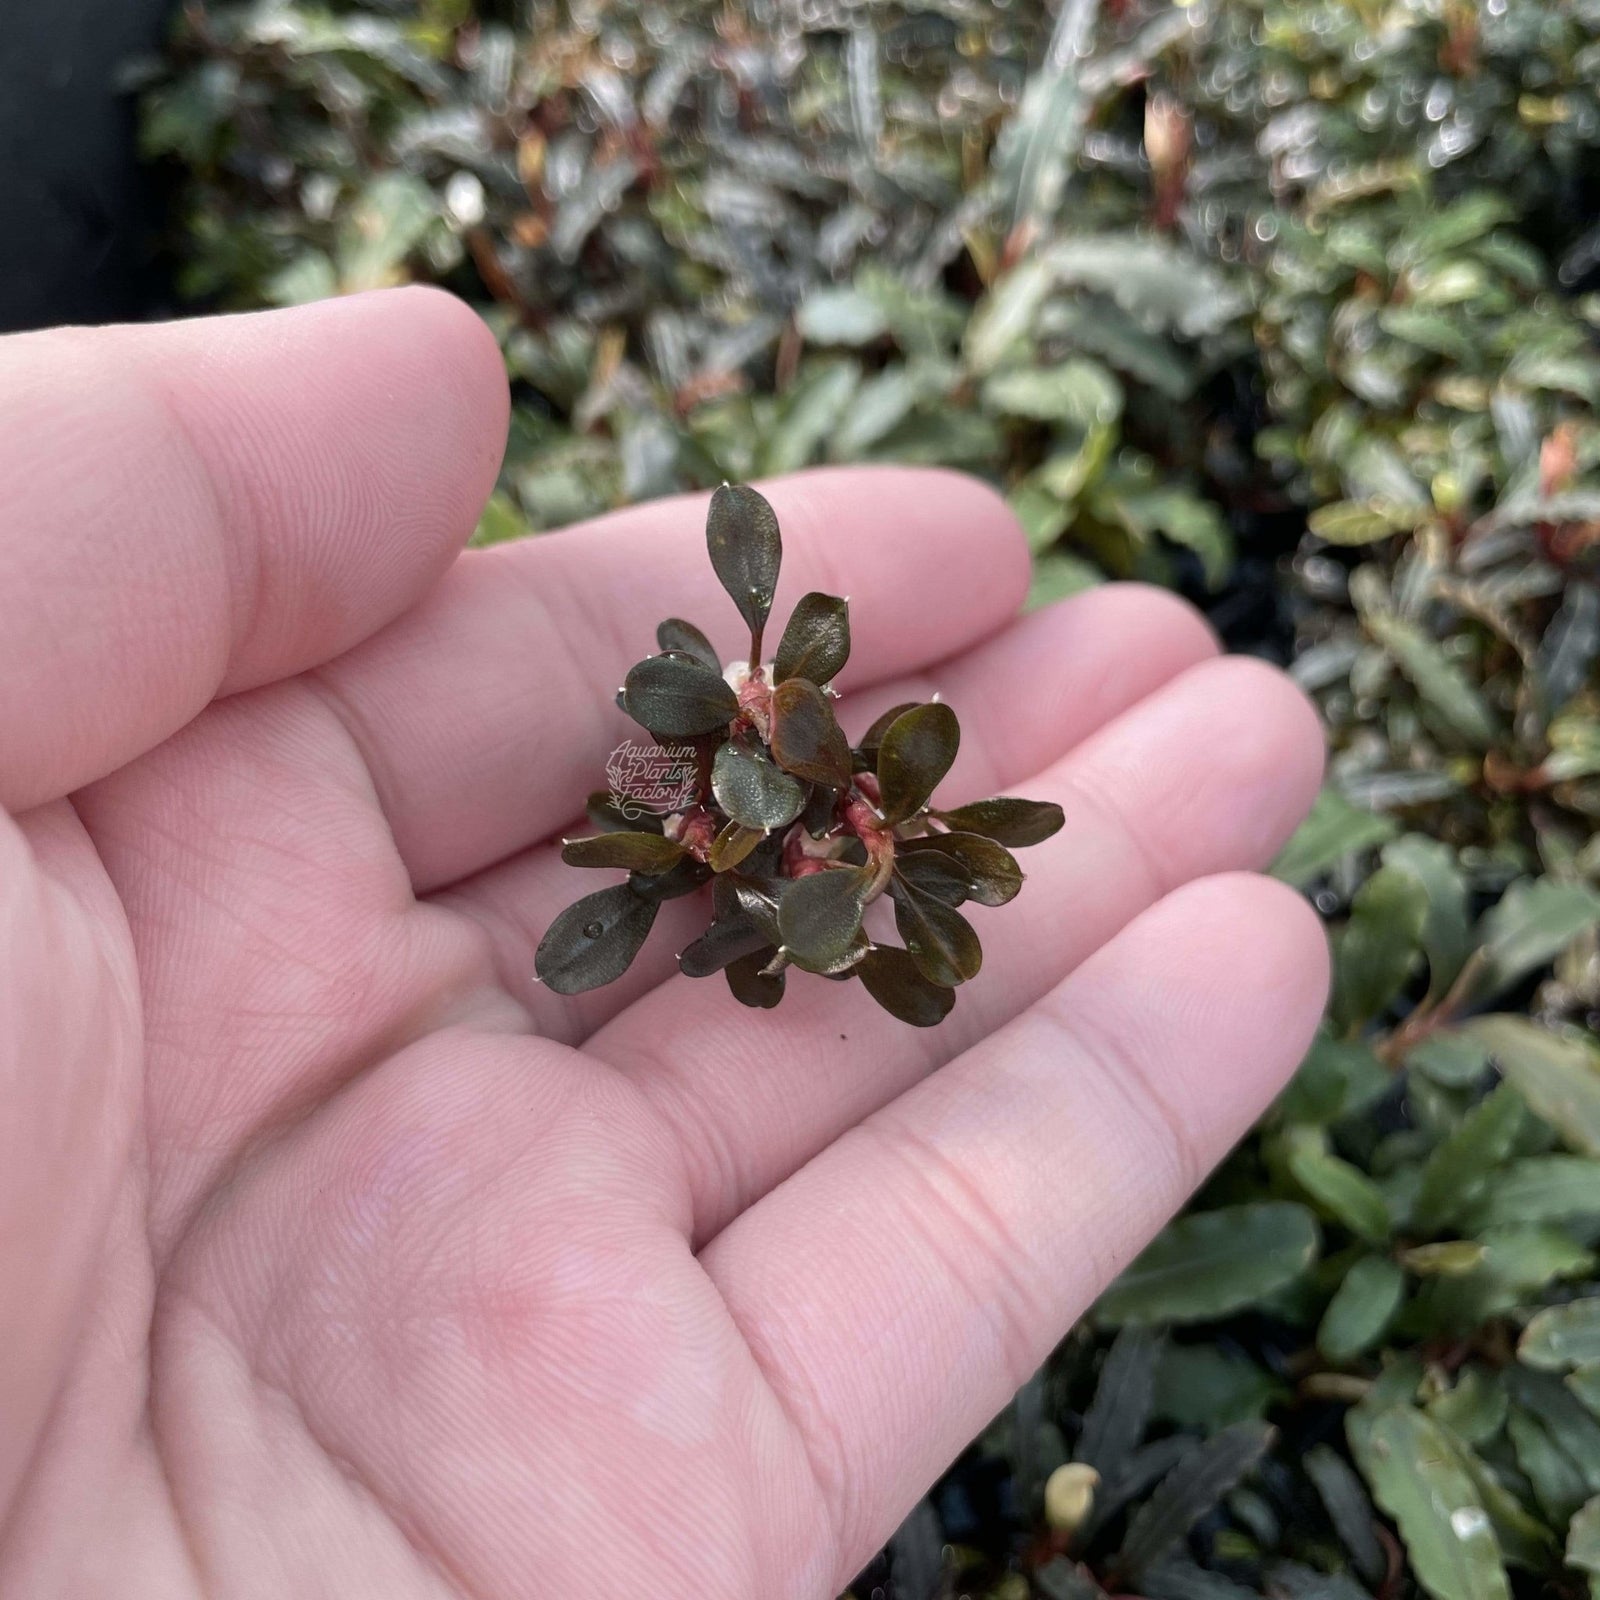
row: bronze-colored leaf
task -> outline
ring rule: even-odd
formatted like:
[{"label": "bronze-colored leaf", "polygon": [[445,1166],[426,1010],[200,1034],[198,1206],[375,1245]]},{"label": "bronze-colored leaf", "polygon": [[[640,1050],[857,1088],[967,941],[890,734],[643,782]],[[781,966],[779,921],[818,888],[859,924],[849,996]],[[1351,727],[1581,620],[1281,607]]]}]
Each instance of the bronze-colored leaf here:
[{"label": "bronze-colored leaf", "polygon": [[881,813],[889,824],[898,824],[922,809],[954,761],[960,742],[959,724],[953,711],[941,702],[931,702],[901,714],[882,735],[877,761]]},{"label": "bronze-colored leaf", "polygon": [[754,637],[759,639],[770,611],[781,565],[781,539],[777,518],[766,499],[747,485],[723,485],[712,495],[706,527],[708,551],[718,579],[733,600]]},{"label": "bronze-colored leaf", "polygon": [[568,865],[597,868],[619,868],[649,874],[663,873],[676,864],[684,854],[683,847],[658,833],[639,831],[618,831],[563,842],[562,858]]},{"label": "bronze-colored leaf", "polygon": [[953,857],[935,850],[896,852],[895,873],[914,888],[952,907],[961,905],[969,896],[969,875],[965,868]]},{"label": "bronze-colored leaf", "polygon": [[680,971],[690,978],[702,978],[723,970],[735,961],[759,951],[772,949],[768,936],[754,922],[737,913],[729,917],[718,916],[706,930],[683,950],[678,958]]},{"label": "bronze-colored leaf", "polygon": [[652,734],[662,739],[687,738],[724,727],[739,713],[737,694],[719,673],[675,655],[656,655],[637,663],[628,673],[623,686],[623,709]]},{"label": "bronze-colored leaf", "polygon": [[784,947],[796,964],[810,970],[835,971],[857,946],[869,873],[860,868],[830,868],[789,882],[779,903],[778,919]]},{"label": "bronze-colored leaf", "polygon": [[735,868],[753,852],[765,836],[762,829],[749,827],[737,821],[730,821],[722,829],[713,841],[708,854],[708,863],[718,874]]},{"label": "bronze-colored leaf", "polygon": [[956,909],[910,886],[898,876],[891,882],[890,893],[894,901],[896,924],[910,957],[925,977],[934,984],[950,988],[975,976],[982,964],[981,943],[972,927]]},{"label": "bronze-colored leaf", "polygon": [[850,649],[848,603],[845,599],[813,591],[803,596],[792,612],[775,655],[773,676],[776,684],[797,677],[804,678],[821,687],[837,675],[846,664]]},{"label": "bronze-colored leaf", "polygon": [[768,975],[764,970],[776,953],[775,947],[767,947],[733,961],[723,970],[730,992],[744,1006],[769,1010],[779,1004],[784,994],[786,975],[782,970]]},{"label": "bronze-colored leaf", "polygon": [[919,702],[903,702],[891,707],[876,719],[865,732],[856,747],[857,761],[856,770],[876,771],[877,759],[883,736],[894,722],[908,711],[915,709]]},{"label": "bronze-colored leaf", "polygon": [[896,947],[880,945],[868,952],[854,969],[864,986],[881,1007],[901,1021],[920,1027],[934,1026],[948,1015],[955,1002],[954,989],[932,982],[925,976],[909,953]]},{"label": "bronze-colored leaf", "polygon": [[670,617],[659,623],[656,634],[658,647],[662,652],[672,652],[687,656],[721,676],[722,664],[714,648],[705,634],[692,624],[680,618]]},{"label": "bronze-colored leaf", "polygon": [[938,851],[956,860],[967,874],[967,894],[970,899],[987,906],[1002,905],[1013,899],[1020,889],[1024,877],[1014,858],[1003,846],[978,834],[963,832],[952,832],[896,841],[897,858],[923,851]]},{"label": "bronze-colored leaf", "polygon": [[840,794],[838,790],[823,784],[813,784],[811,788],[800,820],[807,833],[814,838],[820,838],[834,826]]},{"label": "bronze-colored leaf", "polygon": [[626,882],[584,897],[565,909],[548,928],[535,953],[535,967],[540,980],[556,993],[570,995],[600,987],[623,975],[645,941],[658,911],[657,902],[640,895]]},{"label": "bronze-colored leaf", "polygon": [[655,875],[633,873],[627,881],[635,893],[655,904],[696,892],[712,877],[712,868],[690,855],[685,854],[675,865],[665,872]]},{"label": "bronze-colored leaf", "polygon": [[953,830],[981,835],[1012,849],[1034,845],[1052,836],[1064,825],[1064,813],[1057,803],[1009,797],[995,797],[946,811],[935,811],[935,815]]},{"label": "bronze-colored leaf", "polygon": [[612,794],[606,790],[597,790],[590,794],[586,803],[586,816],[591,825],[603,832],[661,831],[663,820],[659,815],[643,811],[636,817],[630,818],[621,810]]},{"label": "bronze-colored leaf", "polygon": [[843,789],[848,783],[851,771],[850,749],[826,697],[817,686],[805,679],[793,678],[775,688],[771,701],[771,747],[775,761],[788,772],[804,780]]},{"label": "bronze-colored leaf", "polygon": [[799,815],[807,798],[801,785],[773,762],[729,740],[718,749],[712,769],[712,789],[718,804],[730,818],[751,828],[768,829],[786,826]]}]

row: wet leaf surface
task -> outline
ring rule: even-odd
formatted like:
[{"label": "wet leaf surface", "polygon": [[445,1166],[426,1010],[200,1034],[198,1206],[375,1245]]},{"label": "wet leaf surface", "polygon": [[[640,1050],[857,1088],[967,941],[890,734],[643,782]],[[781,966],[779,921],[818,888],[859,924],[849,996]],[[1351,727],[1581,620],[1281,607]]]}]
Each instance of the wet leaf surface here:
[{"label": "wet leaf surface", "polygon": [[736,694],[719,673],[680,657],[659,654],[642,661],[629,670],[623,686],[622,705],[627,713],[658,738],[686,738],[724,728],[739,713]]},{"label": "wet leaf surface", "polygon": [[623,975],[648,936],[655,919],[657,904],[640,896],[626,883],[583,897],[560,914],[546,932],[535,953],[535,968],[540,980],[555,993],[569,995],[600,987]]},{"label": "wet leaf surface", "polygon": [[774,681],[780,684],[793,677],[802,677],[822,688],[841,671],[849,657],[850,639],[847,600],[817,592],[809,592],[797,603],[786,625],[774,659]]},{"label": "wet leaf surface", "polygon": [[918,706],[900,716],[883,732],[877,756],[877,774],[881,796],[880,809],[887,823],[898,824],[922,809],[955,760],[961,739],[957,717],[949,707],[937,702]]}]

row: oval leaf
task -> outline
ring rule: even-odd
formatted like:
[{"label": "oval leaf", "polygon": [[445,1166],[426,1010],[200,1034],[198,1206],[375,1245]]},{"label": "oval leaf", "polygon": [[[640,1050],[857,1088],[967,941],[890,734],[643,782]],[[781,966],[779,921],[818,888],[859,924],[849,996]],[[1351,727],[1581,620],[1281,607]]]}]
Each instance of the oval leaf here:
[{"label": "oval leaf", "polygon": [[619,868],[651,874],[661,873],[676,865],[685,853],[682,846],[654,832],[618,832],[563,842],[562,858],[568,865],[599,868]]},{"label": "oval leaf", "polygon": [[762,929],[748,919],[736,915],[730,918],[718,917],[703,934],[686,946],[678,958],[680,971],[689,978],[703,978],[725,969],[732,963],[752,954],[770,949],[770,941]]},{"label": "oval leaf", "polygon": [[722,665],[714,648],[705,634],[692,624],[682,619],[673,617],[663,620],[658,626],[656,634],[658,647],[662,652],[674,652],[689,656],[709,670],[721,675]]},{"label": "oval leaf", "polygon": [[712,789],[718,803],[729,818],[750,828],[771,829],[785,826],[799,816],[806,799],[802,786],[778,766],[730,741],[720,746],[712,767]]},{"label": "oval leaf", "polygon": [[778,764],[795,777],[841,789],[849,783],[851,767],[850,750],[826,697],[817,686],[805,679],[795,678],[777,686],[771,697],[771,749]]},{"label": "oval leaf", "polygon": [[928,850],[899,854],[895,864],[895,872],[908,886],[949,906],[960,906],[968,897],[968,874],[955,858],[938,851]]},{"label": "oval leaf", "polygon": [[851,954],[860,932],[868,874],[865,870],[830,868],[792,881],[785,890],[779,905],[779,926],[784,946],[797,965],[810,969],[828,970]]},{"label": "oval leaf", "polygon": [[738,698],[731,686],[716,672],[678,656],[660,655],[646,658],[630,670],[622,688],[622,709],[658,738],[685,738],[723,728],[739,714]]},{"label": "oval leaf", "polygon": [[708,513],[706,533],[709,555],[718,579],[733,600],[754,637],[761,634],[770,611],[781,565],[781,539],[777,519],[767,500],[750,486],[725,484],[713,494]]},{"label": "oval leaf", "polygon": [[723,971],[731,993],[743,1005],[754,1008],[771,1009],[783,999],[786,976],[783,970],[770,974],[764,970],[776,953],[775,947],[768,946],[733,961]]},{"label": "oval leaf", "polygon": [[976,933],[962,915],[949,905],[908,885],[901,877],[890,886],[895,905],[896,924],[907,951],[923,975],[934,983],[950,988],[975,976],[982,964],[982,949]]},{"label": "oval leaf", "polygon": [[1402,1270],[1386,1257],[1374,1256],[1359,1258],[1348,1270],[1325,1310],[1316,1335],[1317,1346],[1331,1363],[1345,1363],[1371,1347],[1382,1336],[1400,1305],[1404,1292],[1405,1278]]},{"label": "oval leaf", "polygon": [[920,705],[897,718],[883,735],[877,759],[881,811],[887,823],[900,824],[923,807],[952,764],[959,748],[960,732],[955,712],[941,702]]},{"label": "oval leaf", "polygon": [[915,709],[919,702],[903,702],[892,707],[877,718],[863,735],[856,748],[857,753],[861,759],[857,766],[876,772],[877,759],[883,736],[894,722],[908,711]]},{"label": "oval leaf", "polygon": [[988,906],[1003,905],[1015,897],[1022,885],[1023,875],[1016,861],[1002,845],[976,834],[951,832],[896,842],[897,855],[908,856],[927,851],[936,851],[955,860],[967,877],[967,896],[977,903]]},{"label": "oval leaf", "polygon": [[841,671],[850,655],[850,636],[847,600],[819,592],[808,592],[796,605],[786,626],[774,660],[774,681],[780,684],[796,676],[822,687]]},{"label": "oval leaf", "polygon": [[540,980],[556,994],[574,994],[600,987],[622,976],[644,943],[657,913],[658,903],[640,896],[627,884],[620,884],[580,899],[560,914],[546,932],[535,953],[535,967]]},{"label": "oval leaf", "polygon": [[948,1015],[955,1002],[954,990],[927,980],[908,952],[889,946],[878,946],[868,951],[855,968],[867,990],[881,1007],[899,1020],[920,1027],[935,1026]]},{"label": "oval leaf", "polygon": [[1055,834],[1064,825],[1064,812],[1058,804],[1011,797],[995,797],[951,810],[933,813],[953,830],[981,835],[1009,848],[1021,848],[1039,843]]}]

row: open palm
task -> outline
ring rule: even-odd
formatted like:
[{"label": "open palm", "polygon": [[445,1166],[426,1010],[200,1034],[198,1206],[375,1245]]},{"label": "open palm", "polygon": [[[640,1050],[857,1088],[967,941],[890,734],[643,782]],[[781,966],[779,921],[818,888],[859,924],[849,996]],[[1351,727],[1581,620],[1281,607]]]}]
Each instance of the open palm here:
[{"label": "open palm", "polygon": [[963,751],[941,796],[1017,792],[1061,802],[1067,827],[1030,855],[1019,901],[977,918],[988,960],[947,1023],[924,1033],[893,1021],[856,987],[797,976],[780,1010],[754,1013],[673,968],[704,907],[673,901],[623,982],[569,1001],[534,984],[532,952],[553,914],[594,881],[560,864],[556,844],[625,728],[610,694],[665,612],[689,615],[731,646],[740,627],[702,557],[702,502],[664,502],[521,545],[456,557],[498,466],[507,406],[497,351],[474,317],[438,293],[406,290],[268,316],[0,342],[0,1160],[0,1594],[24,1596],[565,1597],[827,1600],[1247,1125],[1307,1043],[1326,981],[1319,928],[1294,895],[1256,876],[1310,802],[1321,764],[1315,719],[1285,678],[1223,658],[1195,614],[1154,590],[1107,587],[1017,621],[1027,553],[1001,502],[968,479],[894,469],[824,471],[771,484],[788,552],[778,613],[808,587],[851,594],[855,645],[839,715],[855,734],[892,702],[940,691],[962,716]]}]

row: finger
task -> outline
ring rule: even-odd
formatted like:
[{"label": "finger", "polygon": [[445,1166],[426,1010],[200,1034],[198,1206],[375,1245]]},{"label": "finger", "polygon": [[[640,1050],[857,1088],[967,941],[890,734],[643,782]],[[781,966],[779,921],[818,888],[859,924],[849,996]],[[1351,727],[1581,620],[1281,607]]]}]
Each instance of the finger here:
[{"label": "finger", "polygon": [[1076,1319],[1247,1128],[1302,1055],[1320,1014],[1328,974],[1321,926],[1300,897],[1269,880],[1232,875],[1189,884],[1146,913],[1029,1012],[854,1129],[733,1224],[700,1257],[807,1446],[840,1543],[841,1584],[979,1428],[1002,1406]]},{"label": "finger", "polygon": [[1283,674],[1237,656],[1199,664],[1150,696],[1020,789],[1029,796],[1059,801],[1068,817],[1063,832],[1020,857],[1028,876],[1018,900],[997,910],[965,907],[984,944],[984,970],[960,989],[953,1013],[935,1029],[912,1029],[883,1012],[856,986],[792,978],[782,1007],[764,1014],[746,1011],[711,984],[675,979],[598,1032],[584,1048],[623,1069],[681,1138],[695,1207],[695,1238],[705,1240],[850,1126],[1035,1002],[1148,906],[1192,877],[1267,864],[1308,809],[1320,778],[1323,741],[1313,712]]},{"label": "finger", "polygon": [[[655,626],[665,615],[683,615],[705,630],[727,660],[748,650],[748,636],[708,565],[704,531],[706,496],[686,496],[642,506],[579,528],[467,556],[417,611],[317,676],[360,743],[403,857],[420,892],[471,874],[551,833],[580,814],[586,793],[604,783],[605,757],[626,737],[646,737],[611,702],[630,665],[656,649]],[[850,597],[853,646],[844,686],[908,671],[961,649],[1001,627],[1020,605],[1028,579],[1027,551],[1012,514],[990,488],[959,474],[891,468],[851,468],[803,473],[765,486],[783,527],[784,560],[774,617],[782,620],[801,593],[818,588]]]},{"label": "finger", "polygon": [[[990,792],[1047,764],[1190,665],[1216,654],[1216,642],[1197,612],[1165,591],[1129,584],[1095,590],[1021,619],[995,638],[915,679],[899,678],[844,698],[839,711],[847,728],[859,734],[882,707],[931,693],[934,677],[963,717],[963,746],[947,792],[967,797]],[[489,931],[503,984],[534,1016],[541,1032],[576,1043],[676,972],[675,953],[704,928],[709,913],[703,896],[666,905],[646,947],[624,978],[602,990],[566,999],[535,983],[532,955],[554,916],[586,889],[587,880],[561,861],[557,846],[541,846],[529,851],[454,888],[442,900],[482,924]],[[708,984],[691,990],[674,983],[640,1011],[636,1036],[643,1036],[682,1007],[693,1009],[708,999]]]},{"label": "finger", "polygon": [[465,306],[438,291],[401,290],[266,314],[107,330],[60,330],[0,340],[0,803],[17,810],[81,786],[162,740],[215,696],[294,673],[351,646],[405,607],[434,579],[469,533],[498,467],[508,407],[503,369],[490,334]]}]

